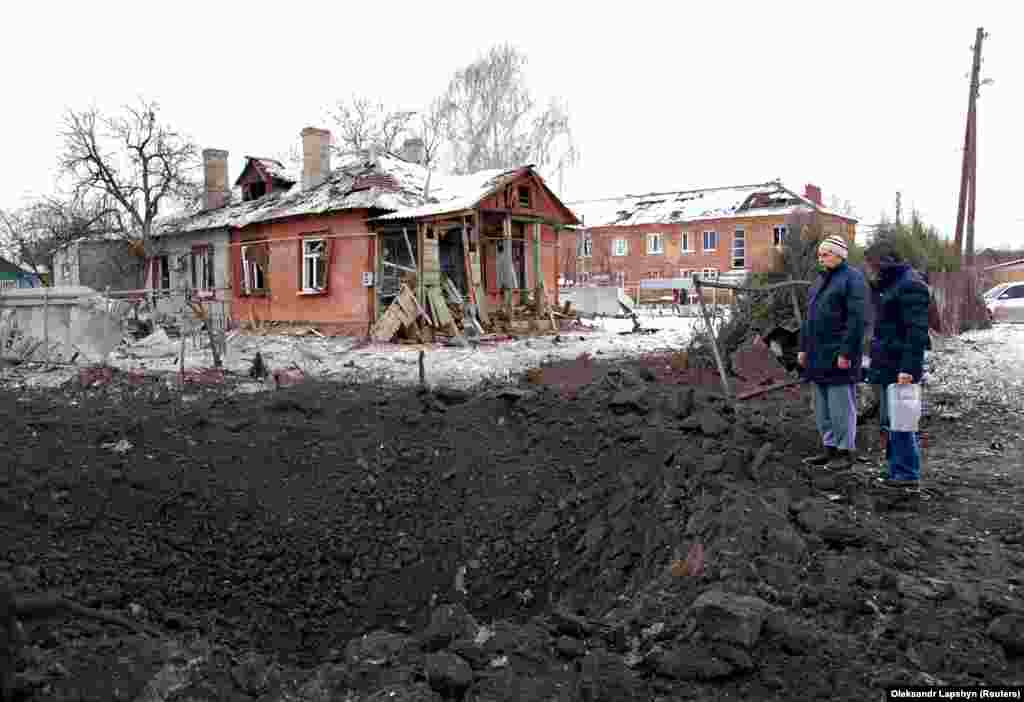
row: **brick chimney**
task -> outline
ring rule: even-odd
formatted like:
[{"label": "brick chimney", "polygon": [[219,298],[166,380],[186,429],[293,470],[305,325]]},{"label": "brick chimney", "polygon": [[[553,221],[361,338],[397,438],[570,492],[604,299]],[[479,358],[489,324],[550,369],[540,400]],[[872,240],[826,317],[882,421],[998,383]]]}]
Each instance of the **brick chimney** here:
[{"label": "brick chimney", "polygon": [[214,209],[223,207],[226,203],[229,192],[228,183],[228,151],[216,149],[204,149],[202,153],[204,169],[204,184],[203,209]]},{"label": "brick chimney", "polygon": [[300,132],[303,146],[303,159],[301,179],[301,189],[305,191],[316,187],[326,180],[330,172],[330,150],[331,134],[330,130],[307,127]]},{"label": "brick chimney", "polygon": [[822,193],[820,186],[808,184],[805,187],[805,197],[815,203],[819,206],[823,206]]},{"label": "brick chimney", "polygon": [[416,137],[406,139],[402,148],[402,158],[409,162],[423,165],[425,158],[425,145],[423,139]]}]

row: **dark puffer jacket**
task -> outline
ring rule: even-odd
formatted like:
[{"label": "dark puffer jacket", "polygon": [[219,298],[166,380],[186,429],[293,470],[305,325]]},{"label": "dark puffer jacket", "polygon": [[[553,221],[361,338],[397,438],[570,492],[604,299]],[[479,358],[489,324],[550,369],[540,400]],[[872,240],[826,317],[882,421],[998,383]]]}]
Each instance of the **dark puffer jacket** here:
[{"label": "dark puffer jacket", "polygon": [[[807,320],[801,326],[800,350],[807,354],[803,375],[807,380],[821,384],[847,384],[860,382],[863,350],[864,322],[867,287],[862,273],[844,262],[835,269],[823,272],[812,287],[809,295]],[[850,361],[849,369],[840,369],[836,364],[841,354]]]},{"label": "dark puffer jacket", "polygon": [[897,382],[897,375],[902,372],[910,374],[915,382],[920,382],[924,372],[924,352],[931,348],[929,333],[929,309],[930,295],[924,279],[907,264],[883,264],[880,268],[877,290],[876,316],[870,354],[871,361],[867,376],[868,383],[886,385]]}]

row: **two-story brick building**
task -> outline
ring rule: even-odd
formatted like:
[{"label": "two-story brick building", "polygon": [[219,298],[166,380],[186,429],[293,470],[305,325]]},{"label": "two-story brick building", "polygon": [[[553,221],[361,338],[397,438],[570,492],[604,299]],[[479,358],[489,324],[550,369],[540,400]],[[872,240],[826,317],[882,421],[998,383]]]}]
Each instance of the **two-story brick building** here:
[{"label": "two-story brick building", "polygon": [[584,283],[597,277],[616,281],[622,285],[653,278],[682,278],[702,275],[712,279],[726,273],[742,274],[772,269],[773,251],[781,247],[788,227],[798,213],[816,214],[820,216],[825,234],[841,234],[850,241],[854,240],[856,219],[827,210],[822,204],[821,189],[807,184],[803,196],[776,181],[766,183],[572,202],[568,204],[583,221],[577,232],[576,250],[562,257],[563,275],[567,280]]}]

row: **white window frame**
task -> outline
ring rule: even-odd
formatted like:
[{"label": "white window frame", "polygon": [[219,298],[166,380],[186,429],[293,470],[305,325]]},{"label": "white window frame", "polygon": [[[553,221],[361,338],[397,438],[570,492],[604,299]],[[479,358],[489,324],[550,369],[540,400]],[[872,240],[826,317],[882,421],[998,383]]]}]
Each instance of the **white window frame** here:
[{"label": "white window frame", "polygon": [[646,235],[647,247],[647,255],[662,255],[665,253],[664,238],[664,234],[660,232],[653,232]]},{"label": "white window frame", "polygon": [[[260,292],[265,290],[265,273],[259,265],[247,257],[247,253],[252,245],[247,246],[241,246],[241,255],[243,279],[243,293],[247,295],[256,292]],[[259,285],[255,285],[258,281]]]},{"label": "white window frame", "polygon": [[[737,228],[734,232],[731,261],[733,269],[744,269],[746,260],[745,251],[745,231],[741,228]],[[740,260],[740,265],[737,265],[737,260]]]},{"label": "white window frame", "polygon": [[[704,252],[717,251],[718,237],[718,232],[714,230],[707,230],[703,232],[702,243]],[[714,246],[708,247],[708,238],[711,234]]]},{"label": "white window frame", "polygon": [[690,233],[692,232],[686,231],[681,232],[681,254],[690,254],[695,253],[694,249],[691,246]]},{"label": "white window frame", "polygon": [[612,240],[612,256],[619,257],[623,257],[628,255],[628,240],[624,238],[617,238]]},{"label": "white window frame", "polygon": [[773,247],[780,248],[782,247],[786,236],[788,233],[788,225],[775,225],[773,228]]},{"label": "white window frame", "polygon": [[199,291],[212,291],[216,287],[215,264],[215,255],[213,246],[208,244],[202,247],[198,246],[193,248],[190,253],[191,280],[193,289]]},{"label": "white window frame", "polygon": [[[326,255],[326,239],[319,237],[302,239],[302,292],[321,292],[325,287],[326,280],[317,280],[319,274],[317,262],[324,259]],[[312,251],[311,247],[317,244],[321,245],[319,251]],[[324,264],[324,276],[328,275]]]},{"label": "white window frame", "polygon": [[660,271],[649,271],[647,278],[651,280],[657,279],[661,279],[662,275]]},{"label": "white window frame", "polygon": [[583,231],[578,233],[577,248],[577,257],[582,258],[591,258],[593,251],[593,243],[592,236],[590,232]]},{"label": "white window frame", "polygon": [[701,280],[713,281],[717,281],[719,276],[719,272],[717,268],[706,267],[701,270],[700,275]]}]

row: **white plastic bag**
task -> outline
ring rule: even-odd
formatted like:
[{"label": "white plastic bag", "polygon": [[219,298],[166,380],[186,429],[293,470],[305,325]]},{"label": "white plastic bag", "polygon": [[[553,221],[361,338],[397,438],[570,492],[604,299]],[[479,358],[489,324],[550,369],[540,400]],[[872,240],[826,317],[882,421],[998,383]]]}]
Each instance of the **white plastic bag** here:
[{"label": "white plastic bag", "polygon": [[889,430],[895,432],[917,432],[922,411],[921,385],[917,384],[889,384],[886,389],[889,420]]}]

